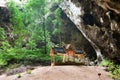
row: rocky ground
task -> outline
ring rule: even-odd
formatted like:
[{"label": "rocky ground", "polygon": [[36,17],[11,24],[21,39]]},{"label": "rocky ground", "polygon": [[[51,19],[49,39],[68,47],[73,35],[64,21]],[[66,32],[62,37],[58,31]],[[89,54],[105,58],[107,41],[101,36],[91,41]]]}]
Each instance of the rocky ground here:
[{"label": "rocky ground", "polygon": [[[30,72],[27,71],[22,73],[18,75],[18,74],[8,76],[5,74],[0,76],[0,80],[114,80],[109,77],[109,73],[105,71],[103,67],[93,66],[47,66],[43,67],[39,66],[40,67],[37,67],[33,70]],[[98,74],[101,74],[99,77]],[[21,78],[18,78],[19,77]]]}]

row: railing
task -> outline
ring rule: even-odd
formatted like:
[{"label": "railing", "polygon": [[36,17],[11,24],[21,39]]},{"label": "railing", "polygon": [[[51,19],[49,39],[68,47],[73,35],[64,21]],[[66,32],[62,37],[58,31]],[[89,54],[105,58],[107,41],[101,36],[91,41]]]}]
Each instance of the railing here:
[{"label": "railing", "polygon": [[[66,58],[67,60],[67,62],[74,62],[75,64],[75,59],[78,59],[80,61],[78,62],[83,61],[84,61],[84,60],[86,56],[85,52],[81,50],[76,49],[78,50],[68,50],[62,47],[53,47],[55,48],[51,48],[50,52],[51,60],[51,65],[55,65],[56,62],[57,64],[56,60],[56,56],[62,56],[62,63],[66,63]],[[72,61],[69,60],[72,58]]]}]

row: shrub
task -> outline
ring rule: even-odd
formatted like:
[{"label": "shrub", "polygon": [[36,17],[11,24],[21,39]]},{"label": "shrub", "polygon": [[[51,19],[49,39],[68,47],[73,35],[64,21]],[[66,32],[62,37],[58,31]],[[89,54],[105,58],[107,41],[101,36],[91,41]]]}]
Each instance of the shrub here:
[{"label": "shrub", "polygon": [[101,66],[107,67],[109,69],[107,69],[111,74],[109,76],[115,79],[120,80],[120,65],[117,65],[112,62],[113,61],[107,60],[103,60],[100,65]]}]

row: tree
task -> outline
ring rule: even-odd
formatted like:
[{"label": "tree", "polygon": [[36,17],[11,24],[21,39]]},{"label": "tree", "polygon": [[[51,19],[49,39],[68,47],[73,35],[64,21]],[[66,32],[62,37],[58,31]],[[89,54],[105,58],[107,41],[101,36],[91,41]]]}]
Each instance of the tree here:
[{"label": "tree", "polygon": [[[30,36],[29,43],[31,39],[32,40],[32,44],[34,42],[39,43],[43,43],[39,45],[37,44],[33,44],[35,45],[37,46],[41,45],[42,48],[42,45],[43,44],[45,45],[46,48],[46,41],[47,42],[49,42],[49,32],[46,30],[45,25],[46,24],[45,19],[45,13],[49,12],[48,11],[47,7],[46,6],[46,1],[44,0],[38,0],[34,1],[32,0],[28,1],[28,5],[27,3],[24,9],[25,11],[25,15],[26,17],[24,18],[28,18],[23,20],[28,20],[24,22],[27,22],[25,24],[29,27],[27,28],[30,33],[31,33],[31,38]],[[27,13],[29,14],[26,14]]]},{"label": "tree", "polygon": [[[49,39],[49,32],[46,30],[45,32],[45,28],[43,24],[41,23],[45,23],[44,17],[48,10],[46,6],[46,1],[44,0],[29,0],[27,3],[21,4],[22,6],[15,4],[13,1],[8,4],[8,6],[11,12],[12,17],[11,20],[14,33],[16,35],[16,39],[15,41],[16,45],[19,45],[19,47],[23,47],[21,46],[24,45],[29,49],[34,49],[37,47],[35,46],[41,45],[42,48],[43,45],[37,43],[47,44],[46,43],[46,42],[50,42]],[[48,41],[44,42],[44,41],[47,36],[47,39],[46,40]],[[46,32],[46,36],[45,34]]]}]

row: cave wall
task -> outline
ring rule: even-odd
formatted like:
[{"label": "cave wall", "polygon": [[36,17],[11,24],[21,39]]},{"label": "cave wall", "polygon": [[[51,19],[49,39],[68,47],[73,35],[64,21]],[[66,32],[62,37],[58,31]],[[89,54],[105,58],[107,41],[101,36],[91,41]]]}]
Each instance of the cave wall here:
[{"label": "cave wall", "polygon": [[[93,48],[90,44],[86,39],[77,28],[75,24],[70,20],[64,12],[64,10],[63,12],[60,8],[61,12],[60,10],[60,18],[59,16],[61,23],[62,21],[62,25],[58,27],[57,25],[56,27],[54,26],[52,21],[49,21],[48,25],[51,27],[48,27],[49,32],[50,30],[51,37],[51,41],[56,45],[57,45],[61,46],[62,42],[64,45],[70,44],[74,45],[75,48],[78,49],[84,50],[91,60],[95,60],[96,58],[96,54]],[[59,8],[57,5],[57,3],[53,3],[51,7],[50,8],[51,11],[48,17],[49,18],[53,19],[52,20],[56,19],[54,12],[55,10]],[[60,30],[60,32],[56,34],[51,34],[54,32],[55,28],[61,29]],[[92,52],[89,52],[90,51]]]},{"label": "cave wall", "polygon": [[[99,48],[101,52],[105,57],[105,58],[109,58],[109,59],[113,60],[118,63],[120,62],[120,21],[119,23],[120,19],[120,1],[114,0],[63,0],[60,7],[66,14],[70,19],[76,26],[79,30],[83,32],[88,39],[89,39],[99,47]],[[74,6],[74,8],[71,7]],[[75,12],[76,10],[76,14]]]},{"label": "cave wall", "polygon": [[96,58],[96,54],[93,48],[83,35],[81,33],[73,22],[68,18],[66,14],[62,11],[61,14],[61,18],[63,22],[64,26],[60,27],[62,37],[62,41],[66,43],[66,44],[70,44],[70,43],[74,45],[76,49],[79,49],[84,50],[91,60],[95,60]]},{"label": "cave wall", "polygon": [[[81,47],[89,53],[89,55],[93,55],[94,54],[94,50],[93,49],[87,40],[86,41],[84,34],[83,36],[79,30],[82,29],[82,30],[88,38],[96,44],[100,49],[102,53],[105,57],[115,61],[115,62],[119,63],[120,61],[120,5],[120,1],[114,0],[63,0],[62,3],[66,4],[61,8],[65,14],[61,13],[62,16],[61,17],[63,20],[64,24],[65,25],[60,28],[62,32],[61,33],[62,37],[61,37],[63,42],[67,43],[71,43],[72,42],[77,48],[81,48]],[[11,34],[12,30],[10,27],[10,14],[9,10],[5,7],[0,7],[0,27],[4,28],[8,41],[11,42],[13,41]],[[72,12],[69,8],[71,5],[68,3],[73,3],[75,8],[80,11],[77,12],[72,9],[73,10]],[[57,43],[59,43],[59,39],[57,36],[54,40],[56,39]],[[69,17],[65,17],[66,15]],[[77,13],[72,13],[75,12]],[[63,16],[64,14],[65,16]]]}]

